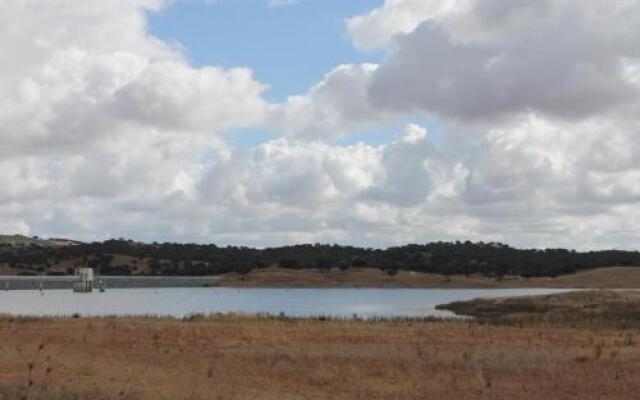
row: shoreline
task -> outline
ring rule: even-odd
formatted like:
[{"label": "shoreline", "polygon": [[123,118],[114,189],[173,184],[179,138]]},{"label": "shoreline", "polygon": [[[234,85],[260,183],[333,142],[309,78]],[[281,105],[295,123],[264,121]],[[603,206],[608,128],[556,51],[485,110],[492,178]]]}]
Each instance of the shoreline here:
[{"label": "shoreline", "polygon": [[[95,276],[96,285],[101,280],[107,289],[162,288],[188,288],[211,287],[217,286],[222,278],[218,276],[199,277],[179,276]],[[42,284],[42,290],[70,290],[73,288],[74,276],[0,276],[0,291],[6,290],[6,285],[9,284],[9,290],[39,290]]]},{"label": "shoreline", "polygon": [[[233,273],[213,276],[97,276],[96,281],[101,280],[107,288],[192,288],[205,287],[285,289],[522,289],[640,289],[640,267],[609,267],[581,271],[575,274],[553,277],[536,277],[528,278],[509,276],[499,279],[482,276],[478,274],[445,276],[437,274],[401,271],[396,276],[390,276],[378,269],[362,268],[352,268],[344,271],[335,269],[330,271],[308,270],[296,270],[277,268],[270,268],[255,270],[244,276]],[[72,289],[73,276],[0,276],[0,291],[4,290],[8,282],[10,290],[38,290],[41,283],[44,290]]]},{"label": "shoreline", "polygon": [[478,274],[449,276],[427,273],[400,271],[393,277],[377,269],[353,268],[343,271],[335,269],[327,272],[316,270],[294,270],[278,268],[271,268],[255,270],[245,276],[234,274],[221,275],[219,287],[242,288],[280,288],[284,289],[305,288],[317,288],[321,289],[340,288],[411,289],[544,289],[552,288],[563,289],[640,289],[640,267],[609,267],[586,270],[574,274],[555,277],[528,278],[509,276],[498,279],[485,277]]}]

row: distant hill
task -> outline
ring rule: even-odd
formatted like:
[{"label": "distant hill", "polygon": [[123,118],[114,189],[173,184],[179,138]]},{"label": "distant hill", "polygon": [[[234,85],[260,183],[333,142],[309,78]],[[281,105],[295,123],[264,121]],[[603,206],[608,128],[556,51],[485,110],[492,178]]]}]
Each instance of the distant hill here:
[{"label": "distant hill", "polygon": [[451,276],[477,274],[498,280],[508,277],[556,277],[596,268],[625,267],[640,266],[640,252],[615,250],[580,252],[564,249],[520,249],[499,243],[469,242],[437,242],[422,244],[410,244],[382,249],[323,244],[308,244],[259,249],[255,248],[232,246],[221,247],[214,244],[144,243],[121,239],[114,239],[101,242],[85,243],[64,239],[45,239],[15,235],[0,237],[0,275],[49,275],[72,274],[75,266],[87,266],[95,268],[103,275],[186,275],[196,276],[235,273],[246,276],[251,270],[277,267],[292,270],[305,270],[314,269],[324,272],[337,269],[345,271],[351,268],[375,268],[393,277],[400,271],[411,271]]},{"label": "distant hill", "polygon": [[37,237],[30,237],[22,235],[0,235],[0,246],[25,247],[33,246],[46,247],[62,247],[81,244],[81,242],[69,239],[59,238],[54,238],[44,239]]}]

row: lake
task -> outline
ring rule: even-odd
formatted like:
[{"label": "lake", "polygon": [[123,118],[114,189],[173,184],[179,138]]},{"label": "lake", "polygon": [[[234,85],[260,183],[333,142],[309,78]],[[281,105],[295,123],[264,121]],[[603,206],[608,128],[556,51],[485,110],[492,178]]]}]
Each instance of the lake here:
[{"label": "lake", "polygon": [[260,313],[277,314],[282,313],[294,317],[303,317],[324,315],[335,317],[350,317],[356,314],[361,317],[424,317],[431,316],[444,317],[453,316],[451,312],[435,310],[435,305],[457,301],[478,298],[490,298],[529,295],[549,294],[567,291],[563,289],[244,289],[222,288],[168,288],[164,289],[110,289],[104,293],[96,292],[85,294],[74,293],[70,290],[34,291],[30,290],[10,291],[0,291],[0,314],[40,316],[69,316],[77,312],[82,316],[102,316],[153,315],[179,317],[197,313],[232,313],[255,314]]}]

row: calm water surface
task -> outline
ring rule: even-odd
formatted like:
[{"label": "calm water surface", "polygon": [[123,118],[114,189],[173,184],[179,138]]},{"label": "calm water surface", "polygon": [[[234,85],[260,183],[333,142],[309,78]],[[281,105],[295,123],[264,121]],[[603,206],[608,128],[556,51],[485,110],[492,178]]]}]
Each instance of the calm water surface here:
[{"label": "calm water surface", "polygon": [[566,291],[562,289],[241,289],[219,288],[176,288],[172,289],[111,289],[104,293],[76,294],[70,290],[32,291],[0,291],[0,313],[17,315],[62,316],[78,313],[83,316],[134,315],[155,315],[179,317],[195,313],[244,313],[248,314],[263,313],[277,314],[282,312],[290,316],[302,317],[324,315],[338,317],[349,317],[355,314],[362,317],[380,316],[385,317],[408,316],[414,317],[435,316],[452,316],[450,312],[434,310],[436,305],[461,300],[556,293]]}]

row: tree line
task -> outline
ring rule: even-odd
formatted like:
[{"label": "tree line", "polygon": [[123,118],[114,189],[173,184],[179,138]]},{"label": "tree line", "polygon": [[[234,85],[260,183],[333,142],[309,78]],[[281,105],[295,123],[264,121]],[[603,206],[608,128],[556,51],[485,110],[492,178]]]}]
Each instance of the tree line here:
[{"label": "tree line", "polygon": [[[346,269],[367,267],[380,269],[392,275],[401,270],[435,273],[446,275],[476,273],[497,278],[508,275],[527,277],[550,277],[574,273],[581,270],[599,267],[620,266],[640,266],[640,252],[615,250],[580,252],[564,249],[520,249],[499,243],[469,242],[437,242],[425,244],[411,244],[383,249],[321,244],[294,245],[261,249],[235,246],[220,247],[214,244],[142,243],[121,239],[113,239],[102,242],[86,243],[57,247],[33,245],[19,247],[7,245],[0,245],[0,265],[22,270],[24,274],[65,274],[74,272],[70,265],[96,267],[102,275],[209,275],[233,272],[245,274],[254,269],[275,266],[292,269],[318,269],[327,271],[333,268]],[[60,270],[60,265],[67,265],[66,269]]]}]

